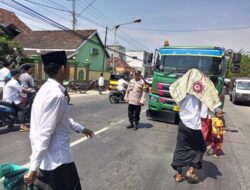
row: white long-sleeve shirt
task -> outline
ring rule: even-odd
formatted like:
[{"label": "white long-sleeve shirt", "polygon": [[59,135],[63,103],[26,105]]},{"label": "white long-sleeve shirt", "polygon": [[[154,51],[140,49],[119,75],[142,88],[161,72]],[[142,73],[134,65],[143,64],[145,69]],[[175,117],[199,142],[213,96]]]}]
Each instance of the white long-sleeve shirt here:
[{"label": "white long-sleeve shirt", "polygon": [[3,99],[2,99],[3,101],[11,103],[14,102],[16,105],[21,103],[22,101],[22,96],[21,98],[20,94],[24,88],[22,87],[16,79],[12,78],[11,80],[7,82],[7,83],[3,88]]},{"label": "white long-sleeve shirt", "polygon": [[125,84],[128,85],[129,83],[123,79],[119,79],[118,82],[118,87],[117,87],[119,91],[121,91],[125,90],[125,86],[124,88]]},{"label": "white long-sleeve shirt", "polygon": [[98,80],[98,85],[102,87],[103,85],[104,87],[104,77],[100,76]]},{"label": "white long-sleeve shirt", "polygon": [[200,130],[201,128],[201,103],[195,96],[188,94],[184,100],[180,103],[180,113],[179,111],[180,118],[182,121],[186,126],[187,127],[196,130]]},{"label": "white long-sleeve shirt", "polygon": [[60,165],[73,162],[72,154],[70,148],[70,131],[73,130],[77,132],[83,132],[84,128],[83,126],[73,121],[73,119],[69,118],[68,111],[68,104],[64,94],[65,88],[61,84],[56,81],[52,79],[48,79],[47,81],[41,88],[37,94],[33,103],[31,117],[30,137],[32,150],[32,153],[30,157],[30,171],[36,171],[40,168],[48,171],[56,169]]}]

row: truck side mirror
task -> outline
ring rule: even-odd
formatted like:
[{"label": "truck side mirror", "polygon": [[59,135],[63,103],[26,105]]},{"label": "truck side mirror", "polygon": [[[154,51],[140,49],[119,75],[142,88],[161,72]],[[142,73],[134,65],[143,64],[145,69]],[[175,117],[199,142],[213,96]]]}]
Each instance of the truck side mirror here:
[{"label": "truck side mirror", "polygon": [[241,53],[233,53],[232,56],[232,64],[233,62],[232,66],[231,71],[233,73],[239,73],[240,71],[240,67],[241,57]]},{"label": "truck side mirror", "polygon": [[148,62],[151,63],[152,63],[153,57],[153,53],[150,53],[148,56]]},{"label": "truck side mirror", "polygon": [[164,70],[164,68],[163,64],[160,64],[159,66],[159,70],[162,71]]},{"label": "truck side mirror", "polygon": [[233,53],[232,60],[233,64],[236,64],[234,63],[239,64],[241,61],[241,54],[239,53]]},{"label": "truck side mirror", "polygon": [[156,69],[160,71],[163,71],[164,69],[164,68],[163,64],[156,64]]}]

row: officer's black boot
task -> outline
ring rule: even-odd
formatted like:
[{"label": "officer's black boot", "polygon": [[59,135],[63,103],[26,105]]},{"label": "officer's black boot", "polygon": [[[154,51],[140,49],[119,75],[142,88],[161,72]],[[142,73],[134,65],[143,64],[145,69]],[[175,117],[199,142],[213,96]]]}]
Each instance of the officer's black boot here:
[{"label": "officer's black boot", "polygon": [[134,130],[137,130],[138,128],[138,122],[135,122],[134,126]]},{"label": "officer's black boot", "polygon": [[129,129],[134,127],[134,125],[131,121],[130,125],[129,125],[125,128]]}]

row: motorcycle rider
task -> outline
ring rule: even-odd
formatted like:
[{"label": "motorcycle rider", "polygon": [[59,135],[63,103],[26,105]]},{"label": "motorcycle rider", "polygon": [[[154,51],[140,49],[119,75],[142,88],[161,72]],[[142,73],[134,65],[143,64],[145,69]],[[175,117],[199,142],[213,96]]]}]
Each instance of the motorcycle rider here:
[{"label": "motorcycle rider", "polygon": [[126,90],[125,88],[125,84],[126,85],[130,84],[128,82],[124,80],[124,76],[122,75],[120,79],[118,81],[118,87],[117,87],[119,92],[121,92],[124,98]]},{"label": "motorcycle rider", "polygon": [[[23,100],[20,94],[21,93],[27,94],[28,93],[33,92],[33,90],[27,89],[21,86],[18,80],[20,74],[20,70],[18,69],[15,69],[11,70],[11,76],[12,76],[11,80],[7,82],[5,86],[3,88],[3,101],[10,103],[13,103],[16,108],[17,108],[18,112],[18,117],[21,122],[22,123],[26,122],[25,121],[25,115],[29,108],[29,104],[28,106]],[[29,131],[29,128],[23,124],[20,125],[20,131]]]},{"label": "motorcycle rider", "polygon": [[31,112],[31,105],[36,94],[35,91],[39,90],[37,89],[39,88],[35,87],[34,80],[32,76],[33,70],[32,71],[32,66],[29,64],[25,64],[23,67],[24,73],[23,73],[19,76],[19,80],[22,86],[26,89],[34,89],[34,93],[29,93],[27,94],[28,102],[30,105],[28,110],[27,111],[27,115],[30,116]]},{"label": "motorcycle rider", "polygon": [[6,60],[0,60],[0,64],[4,66],[2,67],[4,68],[0,69],[0,100],[2,100],[3,92],[3,88],[7,81],[9,81],[11,79],[11,75],[10,70],[12,66],[11,62],[9,62]]},{"label": "motorcycle rider", "polygon": [[25,65],[24,68],[24,73],[21,74],[19,78],[19,82],[20,81],[22,86],[26,89],[30,88],[34,88],[35,87],[34,82],[34,80],[32,76],[33,71],[31,65]]}]

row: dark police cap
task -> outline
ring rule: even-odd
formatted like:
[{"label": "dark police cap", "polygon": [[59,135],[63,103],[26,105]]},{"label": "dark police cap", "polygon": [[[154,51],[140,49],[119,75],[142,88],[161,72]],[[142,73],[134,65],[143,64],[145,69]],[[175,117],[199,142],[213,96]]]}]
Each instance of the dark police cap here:
[{"label": "dark police cap", "polygon": [[41,55],[42,59],[43,62],[45,66],[50,64],[52,63],[60,65],[65,65],[67,61],[67,57],[65,51],[54,51],[56,52],[51,52]]},{"label": "dark police cap", "polygon": [[20,69],[16,68],[14,70],[13,68],[10,72],[12,77],[13,76],[14,76],[21,73]]},{"label": "dark police cap", "polygon": [[137,70],[135,70],[134,74],[139,75],[141,75],[141,71]]}]

